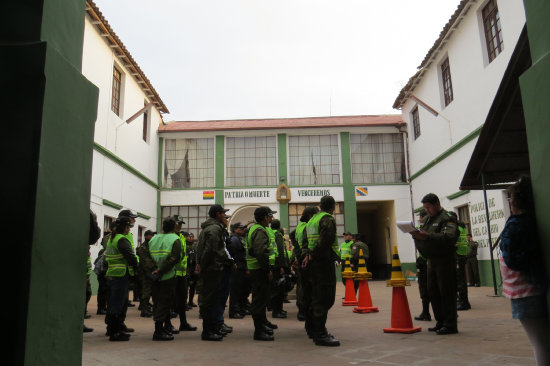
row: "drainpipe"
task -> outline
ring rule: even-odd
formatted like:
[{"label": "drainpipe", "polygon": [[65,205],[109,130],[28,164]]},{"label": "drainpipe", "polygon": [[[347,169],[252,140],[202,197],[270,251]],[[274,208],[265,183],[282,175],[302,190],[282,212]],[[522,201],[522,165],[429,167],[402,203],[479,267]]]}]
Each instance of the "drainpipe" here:
[{"label": "drainpipe", "polygon": [[486,189],[485,178],[484,173],[481,174],[482,182],[482,188],[483,188],[485,208],[487,220],[488,240],[490,252],[491,266],[493,282],[494,292],[494,296],[498,296],[497,290],[496,275],[494,265],[494,260],[492,248],[492,242],[490,226],[490,220],[488,204]]}]

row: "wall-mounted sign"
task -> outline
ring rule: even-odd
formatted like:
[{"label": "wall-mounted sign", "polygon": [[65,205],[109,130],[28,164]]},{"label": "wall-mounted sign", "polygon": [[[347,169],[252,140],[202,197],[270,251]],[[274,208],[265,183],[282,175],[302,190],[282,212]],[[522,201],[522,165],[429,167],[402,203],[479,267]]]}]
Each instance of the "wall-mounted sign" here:
[{"label": "wall-mounted sign", "polygon": [[292,197],[292,203],[303,202],[316,202],[318,203],[323,196],[330,195],[338,202],[342,202],[344,197],[343,196],[343,187],[305,187],[303,188],[290,188]]},{"label": "wall-mounted sign", "polygon": [[364,186],[365,187],[356,187],[356,196],[359,197],[363,197],[368,195],[368,187]]},{"label": "wall-mounted sign", "polygon": [[203,200],[213,200],[215,196],[215,191],[203,191]]},{"label": "wall-mounted sign", "polygon": [[274,188],[258,188],[254,189],[238,189],[224,190],[224,202],[229,203],[257,203],[276,202],[276,195],[277,190]]}]

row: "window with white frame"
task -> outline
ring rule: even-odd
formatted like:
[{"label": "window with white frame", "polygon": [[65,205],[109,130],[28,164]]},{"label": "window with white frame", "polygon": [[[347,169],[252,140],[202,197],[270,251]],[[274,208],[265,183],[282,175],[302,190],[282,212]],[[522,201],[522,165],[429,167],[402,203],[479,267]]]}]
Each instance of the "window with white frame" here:
[{"label": "window with white frame", "polygon": [[254,136],[250,137],[226,137],[226,159],[225,166],[226,186],[254,186],[277,185],[277,161],[276,140],[276,136]]},{"label": "window with white frame", "polygon": [[195,205],[193,206],[166,206],[161,208],[162,218],[164,218],[175,215],[178,215],[182,217],[185,224],[182,225],[182,231],[186,231],[193,234],[195,238],[198,238],[201,228],[201,224],[208,219],[208,211],[210,207],[209,205]]},{"label": "window with white frame", "polygon": [[406,181],[404,152],[403,143],[403,136],[399,133],[387,133],[383,134],[350,134],[350,142],[352,169],[352,181],[355,184],[372,183],[384,184],[382,183],[400,183]]},{"label": "window with white frame", "polygon": [[411,117],[413,124],[413,134],[415,141],[421,134],[420,124],[419,115],[419,110],[417,105],[412,111],[411,113]]},{"label": "window with white frame", "polygon": [[453,92],[452,82],[450,69],[449,58],[447,57],[441,64],[441,72],[442,84],[444,99],[445,106],[449,105],[453,101],[454,97]]},{"label": "window with white frame", "polygon": [[499,13],[496,0],[490,0],[482,10],[483,25],[487,49],[489,63],[497,57],[503,50],[503,41],[502,32]]},{"label": "window with white frame", "polygon": [[306,185],[337,184],[341,184],[340,171],[340,161],[338,137],[335,133],[334,135],[306,136],[288,136],[289,154],[288,164],[289,180],[289,184],[294,185]]},{"label": "window with white frame", "polygon": [[115,66],[113,66],[112,92],[111,109],[116,115],[121,116],[121,109],[122,87],[122,72]]},{"label": "window with white frame", "polygon": [[215,174],[214,163],[214,138],[192,138],[188,139],[165,139],[164,188],[195,188],[202,187],[204,188],[213,187],[215,183],[214,178]]}]

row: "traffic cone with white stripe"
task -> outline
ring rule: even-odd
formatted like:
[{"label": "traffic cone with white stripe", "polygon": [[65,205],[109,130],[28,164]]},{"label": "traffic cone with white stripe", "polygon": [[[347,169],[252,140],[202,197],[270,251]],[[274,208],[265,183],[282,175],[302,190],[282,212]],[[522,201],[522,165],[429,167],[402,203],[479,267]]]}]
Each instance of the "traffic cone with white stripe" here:
[{"label": "traffic cone with white stripe", "polygon": [[359,291],[358,300],[358,306],[353,309],[353,312],[358,313],[366,313],[377,312],[380,310],[378,308],[373,306],[372,300],[368,283],[368,279],[372,279],[372,273],[367,271],[366,262],[363,256],[363,251],[364,250],[360,249],[360,258],[358,264],[358,270],[355,274],[354,279],[360,281],[358,291]]},{"label": "traffic cone with white stripe", "polygon": [[391,279],[387,281],[387,286],[393,287],[392,298],[392,306],[391,327],[382,329],[385,333],[413,333],[421,331],[421,327],[414,327],[412,323],[412,319],[408,302],[405,290],[405,286],[410,286],[410,282],[404,278],[396,245],[393,249],[392,266],[392,272]]},{"label": "traffic cone with white stripe", "polygon": [[353,281],[354,273],[351,269],[349,255],[347,255],[344,264],[344,271],[342,272],[342,276],[345,280],[345,297],[342,302],[342,306],[354,306],[358,305],[358,303],[355,292]]}]

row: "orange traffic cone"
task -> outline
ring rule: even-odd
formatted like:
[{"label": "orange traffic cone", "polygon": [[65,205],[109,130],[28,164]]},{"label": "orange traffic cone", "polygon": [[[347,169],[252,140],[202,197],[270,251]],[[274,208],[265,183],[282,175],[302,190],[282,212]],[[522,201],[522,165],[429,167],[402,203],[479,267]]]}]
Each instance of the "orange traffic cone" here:
[{"label": "orange traffic cone", "polygon": [[380,310],[378,308],[373,306],[369,287],[368,283],[368,279],[372,278],[372,273],[367,271],[366,263],[364,258],[362,248],[360,251],[360,257],[358,265],[358,272],[355,273],[355,279],[360,281],[359,286],[358,306],[353,309],[353,312],[358,313],[366,313],[377,312]]},{"label": "orange traffic cone", "polygon": [[393,249],[392,268],[392,274],[391,279],[387,281],[387,286],[393,286],[392,299],[392,306],[391,327],[382,329],[385,333],[412,333],[421,331],[421,327],[414,327],[412,323],[412,319],[408,302],[405,290],[405,286],[410,286],[410,282],[404,278],[402,271],[398,253],[396,245]]},{"label": "orange traffic cone", "polygon": [[345,297],[342,302],[342,306],[354,306],[358,305],[358,302],[356,296],[353,282],[354,272],[352,271],[350,266],[349,255],[347,255],[344,264],[344,271],[342,272],[342,276],[345,280],[346,285],[345,286]]}]

